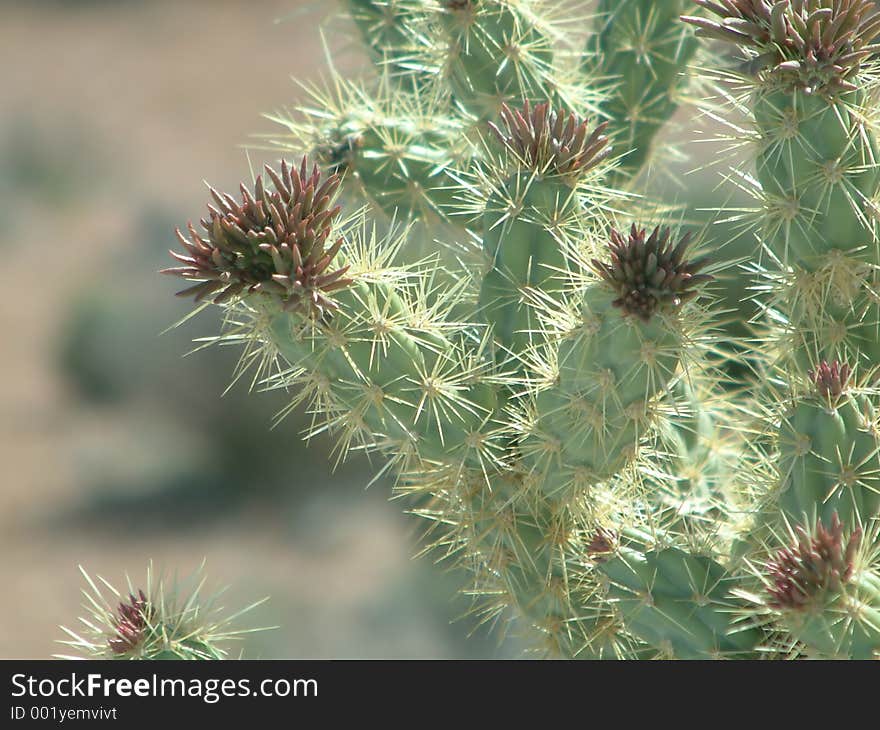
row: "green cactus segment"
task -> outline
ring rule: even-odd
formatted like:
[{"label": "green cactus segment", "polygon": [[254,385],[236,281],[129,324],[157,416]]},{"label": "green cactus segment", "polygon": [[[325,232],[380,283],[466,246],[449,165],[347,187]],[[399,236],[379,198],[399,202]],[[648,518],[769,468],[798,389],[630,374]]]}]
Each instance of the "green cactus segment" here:
[{"label": "green cactus segment", "polygon": [[764,600],[768,609],[782,627],[805,646],[808,654],[827,659],[880,659],[880,577],[877,572],[875,540],[877,532],[873,529],[865,536],[861,527],[850,530],[846,539],[843,534],[848,528],[835,513],[829,520],[805,523],[816,526],[809,530],[800,525],[794,531],[792,544],[776,553],[767,563],[762,576],[766,594]]},{"label": "green cactus segment", "polygon": [[442,21],[447,33],[447,45],[443,52],[446,56],[443,63],[454,98],[470,113],[481,119],[495,118],[504,102],[546,101],[551,78],[553,53],[551,36],[541,27],[539,19],[528,12],[528,3],[511,1],[491,2],[484,0],[441,0],[444,10]]},{"label": "green cactus segment", "polygon": [[495,339],[499,346],[499,360],[510,359],[512,353],[527,353],[538,328],[533,306],[528,302],[527,289],[538,289],[558,296],[565,286],[568,264],[563,241],[554,229],[554,222],[577,216],[578,204],[573,188],[563,180],[549,178],[539,179],[532,173],[524,172],[515,175],[497,192],[490,197],[483,218],[483,250],[491,264],[482,281],[479,304],[485,320],[493,325]]},{"label": "green cactus segment", "polygon": [[444,336],[424,327],[409,302],[388,283],[360,280],[336,297],[337,310],[330,321],[312,321],[296,316],[278,315],[271,321],[270,340],[294,367],[302,369],[300,381],[312,398],[320,401],[331,429],[341,433],[345,447],[362,443],[398,459],[416,458],[430,463],[485,468],[491,461],[490,416],[495,409],[494,390],[476,377],[482,365]]},{"label": "green cactus segment", "polygon": [[825,659],[875,660],[880,658],[880,577],[873,573],[857,576],[848,587],[848,591],[815,611],[787,613],[781,622],[785,629],[806,646],[810,653]]},{"label": "green cactus segment", "polygon": [[450,156],[451,139],[458,130],[452,123],[444,124],[440,117],[431,125],[415,125],[411,119],[387,116],[373,120],[359,132],[348,136],[350,142],[347,163],[362,188],[364,196],[375,202],[386,215],[412,219],[433,220],[444,218],[455,205],[456,183],[447,173],[453,162]]},{"label": "green cactus segment", "polygon": [[535,302],[529,300],[529,290],[536,290],[557,301],[568,283],[567,275],[573,244],[571,230],[576,231],[584,218],[577,192],[578,183],[609,154],[604,124],[591,131],[586,121],[569,112],[554,110],[550,104],[538,104],[533,108],[527,101],[519,111],[502,104],[503,130],[490,122],[490,128],[503,145],[502,170],[513,170],[512,174],[501,173],[502,181],[495,184],[482,216],[482,245],[489,267],[482,281],[480,303],[485,320],[493,325],[499,360],[509,359],[512,353],[525,354],[536,344],[534,340],[540,328],[535,316]]},{"label": "green cactus segment", "polygon": [[375,62],[383,67],[383,72],[389,73],[391,77],[399,80],[403,77],[416,80],[421,85],[427,84],[431,77],[427,73],[416,73],[413,61],[417,34],[424,23],[426,16],[426,3],[422,0],[346,0],[350,16],[356,25],[367,48]]},{"label": "green cactus segment", "polygon": [[[351,242],[344,252],[345,237],[333,225],[340,208],[332,205],[339,178],[333,174],[323,183],[317,168],[309,174],[305,159],[298,170],[283,164],[280,176],[267,167],[274,191],[257,179],[253,195],[243,186],[241,204],[229,195],[213,194],[218,206],[202,224],[209,235],[199,237],[192,226],[190,241],[178,234],[187,255],[171,254],[184,265],[166,272],[198,283],[181,293],[221,297],[220,302],[247,297],[262,320],[271,322],[265,335],[295,368],[300,368],[305,397],[319,400],[330,428],[342,434],[343,448],[362,444],[381,449],[397,458],[487,468],[486,428],[495,407],[494,389],[479,378],[485,368],[480,356],[462,345],[468,327],[452,328],[459,345],[443,335],[450,322],[436,320],[425,301],[417,302],[425,277],[414,272],[395,270],[382,264],[382,253],[370,250],[372,241]],[[342,277],[354,266],[362,274]],[[350,262],[340,266],[337,259],[352,256]],[[324,245],[335,236],[333,247]]]},{"label": "green cactus segment", "polygon": [[818,519],[828,522],[835,511],[846,524],[856,524],[877,515],[880,508],[880,460],[877,436],[872,421],[872,410],[866,398],[848,395],[833,403],[826,398],[811,396],[800,399],[782,421],[780,435],[780,490],[773,506],[793,525]]},{"label": "green cactus segment", "polygon": [[703,35],[739,44],[749,56],[745,77],[754,86],[751,96],[759,147],[756,170],[764,216],[762,238],[776,260],[804,285],[778,292],[772,306],[787,318],[794,341],[787,349],[796,366],[804,371],[819,359],[844,356],[867,344],[863,355],[871,362],[876,361],[876,305],[873,296],[860,292],[866,273],[858,267],[878,262],[875,199],[880,181],[876,136],[872,119],[871,84],[863,66],[879,47],[872,44],[880,32],[880,12],[871,0],[824,0],[768,3],[696,1],[712,18],[683,18]]},{"label": "green cactus segment", "polygon": [[615,148],[624,154],[615,173],[622,182],[636,175],[650,156],[652,142],[658,130],[678,109],[678,97],[687,82],[686,68],[695,53],[698,43],[694,35],[678,18],[690,4],[690,0],[600,0],[597,9],[599,30],[590,41],[585,62],[586,69],[592,76],[608,80],[611,87],[607,100],[599,106],[601,115],[610,121],[612,129],[619,130],[614,141]]},{"label": "green cactus segment", "polygon": [[551,648],[554,654],[570,655],[572,651],[564,646],[569,632],[577,628],[569,625],[574,615],[566,584],[564,539],[557,541],[554,536],[567,534],[565,512],[552,502],[523,499],[521,486],[513,480],[499,478],[493,481],[490,489],[482,488],[475,493],[469,505],[470,531],[468,546],[482,561],[489,576],[493,577],[506,598],[505,603],[515,606],[521,614],[547,636],[552,636],[557,646]]},{"label": "green cactus segment", "polygon": [[578,521],[568,506],[554,499],[528,493],[519,479],[500,474],[488,488],[481,486],[473,492],[468,502],[465,523],[468,529],[466,540],[468,553],[480,563],[475,572],[481,577],[482,589],[495,598],[494,611],[514,607],[542,639],[540,646],[546,656],[585,659],[619,659],[636,656],[636,641],[627,635],[607,603],[597,598],[597,588],[583,570],[583,566],[570,556],[580,554]]},{"label": "green cactus segment", "polygon": [[877,243],[877,225],[873,208],[880,178],[876,138],[861,117],[866,99],[860,91],[840,92],[834,99],[794,89],[759,90],[754,96],[754,114],[760,136],[757,170],[764,210],[764,241],[781,263],[795,272],[793,289],[780,292],[775,304],[788,320],[791,346],[786,354],[802,372],[819,360],[843,357],[860,350],[871,363],[878,356],[876,323],[879,317],[875,297],[864,289],[870,265],[880,259]]},{"label": "green cactus segment", "polygon": [[293,139],[280,141],[280,146],[300,153],[304,148],[320,163],[323,173],[342,175],[344,192],[358,200],[366,200],[387,216],[400,219],[435,221],[444,217],[455,204],[456,184],[447,172],[454,164],[465,165],[466,149],[460,152],[461,126],[429,100],[390,87],[386,78],[381,86],[373,91],[353,85],[345,90],[350,98],[336,100],[338,106],[332,114],[305,109],[302,118],[278,115],[271,118],[289,130]]},{"label": "green cactus segment", "polygon": [[588,485],[611,476],[633,459],[640,439],[650,428],[652,399],[673,380],[679,365],[683,345],[682,336],[674,320],[657,317],[646,322],[628,315],[614,304],[615,294],[603,284],[595,284],[584,292],[583,325],[558,345],[558,385],[537,395],[536,412],[540,414],[535,431],[524,448],[530,465],[544,475],[543,488],[550,493]]},{"label": "green cactus segment", "polygon": [[880,173],[876,165],[880,158],[875,140],[857,114],[867,101],[861,92],[848,92],[832,99],[798,90],[791,91],[775,89],[759,91],[754,97],[754,115],[762,141],[757,161],[757,174],[766,198],[770,229],[767,243],[786,264],[813,271],[834,249],[864,261],[873,261],[877,258],[875,227],[869,206],[877,191]]},{"label": "green cactus segment", "polygon": [[667,475],[652,482],[652,498],[665,529],[689,536],[706,535],[710,538],[719,521],[725,521],[726,511],[738,500],[737,487],[745,482],[750,465],[742,452],[738,434],[727,431],[724,426],[735,421],[741,414],[726,412],[724,403],[713,397],[711,387],[694,379],[691,372],[675,384],[674,393],[676,408],[669,418],[660,421],[660,438],[670,458]]},{"label": "green cactus segment", "polygon": [[620,547],[611,558],[599,563],[597,569],[608,579],[608,598],[615,604],[628,630],[668,658],[692,659],[743,658],[753,653],[763,636],[756,630],[732,630],[732,613],[740,606],[729,596],[732,580],[722,565],[708,557],[690,554],[678,548],[666,548],[642,551],[628,547]]},{"label": "green cactus segment", "polygon": [[543,477],[543,488],[549,493],[579,489],[612,476],[635,457],[640,439],[652,428],[654,398],[666,391],[675,379],[686,343],[677,309],[697,292],[696,286],[707,277],[698,273],[705,260],[687,261],[685,255],[689,239],[686,235],[676,246],[670,245],[671,232],[655,229],[651,236],[633,226],[628,239],[612,231],[611,263],[593,262],[603,281],[591,284],[578,294],[581,307],[557,347],[557,383],[536,396],[536,422],[523,448],[527,464]]}]

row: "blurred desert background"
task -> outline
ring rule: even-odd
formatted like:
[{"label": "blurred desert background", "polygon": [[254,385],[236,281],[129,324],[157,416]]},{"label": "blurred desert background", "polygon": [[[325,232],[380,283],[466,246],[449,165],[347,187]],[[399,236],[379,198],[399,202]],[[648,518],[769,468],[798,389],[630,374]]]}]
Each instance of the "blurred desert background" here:
[{"label": "blurred desert background", "polygon": [[[298,413],[270,431],[279,400],[248,395],[243,385],[222,397],[237,357],[230,349],[203,351],[184,358],[194,338],[217,333],[218,320],[208,311],[171,333],[159,334],[191,309],[171,295],[180,284],[155,272],[168,264],[173,228],[201,215],[207,198],[204,181],[228,190],[272,155],[243,151],[251,134],[272,130],[261,114],[295,102],[301,92],[292,79],[317,80],[325,64],[318,29],[336,12],[335,3],[288,0],[0,0],[0,333],[0,591],[0,658],[45,658],[64,651],[59,623],[75,629],[84,585],[78,565],[118,586],[143,580],[150,560],[157,570],[187,575],[205,559],[209,590],[229,586],[220,603],[234,611],[266,595],[270,600],[239,622],[243,626],[279,625],[280,629],[252,635],[233,649],[253,658],[473,658],[516,656],[516,648],[461,618],[469,603],[454,597],[462,579],[415,555],[419,524],[387,501],[391,488],[384,482],[364,490],[376,466],[355,459],[333,473],[327,463],[330,443],[319,439],[304,447],[297,436],[307,421]],[[336,23],[330,43],[340,68],[355,68],[362,61]]]}]

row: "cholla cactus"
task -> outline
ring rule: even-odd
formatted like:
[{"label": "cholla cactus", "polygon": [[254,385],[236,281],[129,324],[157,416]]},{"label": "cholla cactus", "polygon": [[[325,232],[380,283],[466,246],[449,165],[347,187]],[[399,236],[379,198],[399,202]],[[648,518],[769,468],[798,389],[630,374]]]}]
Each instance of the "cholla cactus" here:
[{"label": "cholla cactus", "polygon": [[80,566],[80,570],[88,586],[83,592],[86,615],[79,619],[82,626],[77,630],[61,627],[69,638],[60,642],[76,650],[78,655],[59,658],[78,658],[144,660],[202,660],[229,658],[228,644],[240,639],[246,634],[266,629],[236,629],[232,626],[240,617],[266,600],[259,601],[229,616],[223,616],[223,609],[216,604],[219,594],[202,598],[205,579],[201,568],[183,582],[156,577],[151,564],[147,570],[144,588],[135,588],[130,578],[126,576],[127,589],[122,593],[99,575],[95,580]]},{"label": "cholla cactus", "polygon": [[[876,117],[876,39],[880,33],[880,10],[869,0],[788,0],[773,3],[730,0],[695,2],[707,11],[707,18],[685,17],[703,35],[739,45],[745,56],[743,66],[720,77],[721,94],[739,111],[750,114],[754,124],[747,141],[755,160],[756,231],[762,244],[755,261],[767,317],[759,342],[766,365],[763,409],[772,444],[762,456],[773,464],[759,514],[748,537],[760,580],[773,587],[763,601],[774,627],[796,654],[867,658],[880,649],[880,626],[872,617],[873,600],[857,588],[847,588],[856,573],[856,585],[876,581],[876,565],[870,557],[854,562],[856,553],[869,557],[876,548],[878,450],[876,368],[878,352],[877,265],[880,261],[876,213],[878,188]],[[777,536],[787,530],[796,533],[795,546],[763,561],[760,556],[782,549]],[[859,536],[871,536],[857,552]]]},{"label": "cholla cactus", "polygon": [[[269,142],[293,161],[241,188],[241,198],[217,193],[199,232],[191,225],[172,273],[193,283],[181,293],[225,307],[228,327],[219,339],[244,342],[261,384],[311,408],[314,434],[330,430],[339,437],[338,459],[354,448],[380,453],[412,511],[428,520],[428,548],[471,569],[475,608],[487,621],[510,615],[545,655],[583,658],[869,656],[880,647],[876,609],[878,508],[877,321],[876,143],[870,102],[875,88],[872,61],[880,14],[861,0],[696,1],[700,15],[677,18],[691,3],[599,2],[588,43],[538,1],[350,1],[349,8],[376,67],[361,80],[334,79],[329,91],[312,90],[310,104],[271,116],[283,126]],[[713,276],[725,265],[718,252],[701,251],[699,237],[637,192],[650,170],[653,137],[684,95],[697,42],[696,33],[743,45],[745,64],[720,76],[742,93],[725,92],[739,109],[753,112],[761,249],[754,258],[767,319],[757,324],[756,377],[749,383],[726,383],[719,368],[727,356],[710,295]],[[139,597],[121,615],[119,647],[140,631]]]}]

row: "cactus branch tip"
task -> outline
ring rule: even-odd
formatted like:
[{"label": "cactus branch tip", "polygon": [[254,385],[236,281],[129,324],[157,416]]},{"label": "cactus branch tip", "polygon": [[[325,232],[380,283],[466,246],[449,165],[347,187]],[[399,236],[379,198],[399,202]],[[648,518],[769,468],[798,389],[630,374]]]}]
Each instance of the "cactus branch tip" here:
[{"label": "cactus branch tip", "polygon": [[790,610],[805,610],[829,591],[839,590],[853,575],[855,558],[861,544],[862,530],[857,527],[844,542],[844,526],[835,512],[828,527],[818,520],[811,535],[803,526],[797,526],[794,544],[780,550],[767,565],[769,604],[772,608]]},{"label": "cactus branch tip", "polygon": [[502,128],[489,121],[489,127],[506,149],[512,152],[523,165],[537,173],[579,177],[600,164],[610,153],[609,138],[605,135],[609,122],[601,122],[591,132],[589,123],[572,112],[553,108],[550,103],[541,103],[532,107],[527,100],[521,109],[514,109],[506,104],[501,105]]},{"label": "cactus branch tip", "polygon": [[762,0],[693,0],[696,4],[719,19],[682,15],[682,21],[695,27],[698,35],[737,44],[749,49],[753,56],[751,68],[787,85],[792,84],[811,92],[820,90],[831,92],[856,88],[852,81],[867,60],[880,49],[874,42],[880,34],[880,10],[872,0],[784,0],[777,2]]},{"label": "cactus branch tip", "polygon": [[202,234],[190,222],[187,237],[178,228],[177,237],[185,253],[169,252],[182,266],[166,269],[161,272],[199,283],[179,292],[178,296],[194,296],[196,301],[209,300],[220,305],[243,296],[259,294],[278,300],[285,311],[295,311],[315,316],[335,307],[331,294],[349,285],[346,266],[335,268],[333,263],[343,244],[341,235],[329,244],[340,207],[334,204],[341,180],[335,173],[323,179],[317,165],[309,172],[308,159],[304,156],[299,168],[282,161],[279,173],[267,165],[264,170],[270,182],[265,185],[262,176],[257,176],[252,191],[242,182],[240,200],[210,188],[213,204],[208,204],[209,216],[201,220]]},{"label": "cactus branch tip", "polygon": [[614,304],[626,313],[648,322],[657,311],[675,309],[698,294],[700,285],[712,279],[711,275],[698,273],[709,263],[706,256],[691,261],[685,257],[692,238],[688,232],[674,245],[670,229],[657,226],[648,237],[647,231],[633,224],[627,237],[612,228],[609,241],[610,263],[592,259],[594,271],[619,295]]}]

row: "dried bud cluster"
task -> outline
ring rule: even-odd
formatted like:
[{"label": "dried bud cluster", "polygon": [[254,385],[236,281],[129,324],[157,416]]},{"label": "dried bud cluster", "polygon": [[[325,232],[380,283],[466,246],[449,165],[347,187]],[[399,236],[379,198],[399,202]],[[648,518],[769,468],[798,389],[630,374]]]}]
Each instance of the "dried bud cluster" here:
[{"label": "dried bud cluster", "polygon": [[847,364],[835,360],[830,364],[823,360],[815,370],[809,371],[809,376],[817,391],[820,395],[833,401],[839,398],[848,389],[851,370]]},{"label": "dried bud cluster", "polygon": [[697,294],[696,286],[711,279],[710,275],[697,273],[709,262],[706,257],[691,261],[684,259],[690,240],[690,234],[684,235],[676,246],[672,246],[670,229],[655,228],[650,237],[646,237],[646,229],[638,229],[633,223],[628,239],[612,228],[610,244],[611,262],[607,263],[593,259],[593,266],[601,278],[614,288],[619,297],[613,303],[629,314],[634,315],[647,322],[658,310],[677,307]]},{"label": "dried bud cluster", "polygon": [[553,110],[548,103],[538,104],[532,109],[527,101],[521,110],[513,110],[506,104],[502,106],[501,114],[505,127],[504,131],[490,122],[489,126],[506,148],[513,152],[526,167],[542,174],[572,175],[578,176],[599,164],[610,152],[608,137],[604,135],[608,122],[600,124],[591,133],[586,120],[579,120],[574,113]]},{"label": "dried bud cluster", "polygon": [[767,588],[770,598],[769,604],[774,608],[799,610],[804,608],[827,591],[836,590],[849,581],[852,576],[855,555],[860,545],[862,534],[861,529],[855,530],[845,544],[843,540],[843,526],[835,512],[829,530],[819,521],[812,537],[802,526],[797,528],[798,541],[795,545],[781,550],[767,567],[771,585]]},{"label": "dried bud cluster", "polygon": [[739,44],[753,49],[756,55],[754,66],[788,82],[794,82],[808,91],[820,89],[834,90],[855,88],[849,80],[858,72],[863,62],[880,48],[872,43],[880,33],[880,11],[872,0],[693,0],[700,6],[721,19],[717,21],[704,18],[684,16],[682,20],[697,27],[697,34]]},{"label": "dried bud cluster", "polygon": [[586,546],[586,551],[595,564],[605,562],[614,551],[617,540],[617,535],[612,531],[599,527],[595,531]]},{"label": "dried bud cluster", "polygon": [[149,603],[142,589],[136,597],[130,593],[128,603],[120,603],[118,607],[118,616],[115,622],[116,635],[108,639],[108,645],[114,654],[123,654],[133,650],[142,644],[149,624]]},{"label": "dried bud cluster", "polygon": [[342,244],[341,238],[327,249],[326,244],[340,207],[332,205],[339,184],[338,176],[332,175],[322,182],[317,166],[309,175],[305,157],[299,170],[282,162],[280,175],[267,165],[265,169],[275,189],[269,190],[258,176],[252,193],[241,184],[242,202],[210,188],[217,207],[209,204],[210,218],[200,220],[206,234],[199,234],[189,223],[189,240],[177,229],[178,238],[186,250],[185,256],[171,251],[171,255],[185,265],[163,271],[199,283],[180,292],[178,296],[195,296],[196,300],[212,299],[213,303],[223,303],[243,294],[260,293],[279,299],[285,311],[300,311],[306,314],[317,313],[335,307],[327,295],[350,284],[352,280],[344,278],[347,267],[333,269],[331,265]]}]

